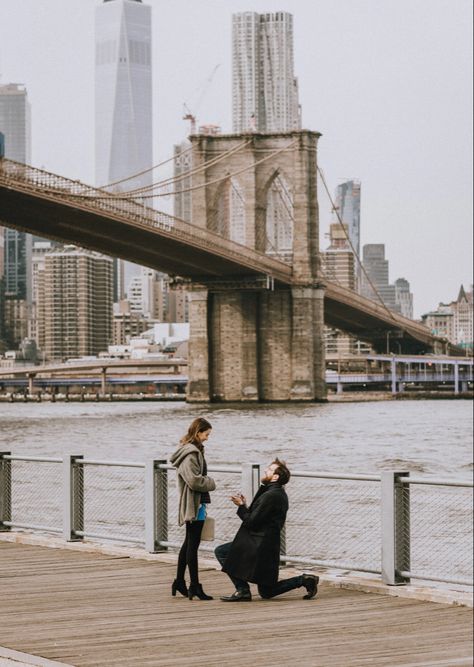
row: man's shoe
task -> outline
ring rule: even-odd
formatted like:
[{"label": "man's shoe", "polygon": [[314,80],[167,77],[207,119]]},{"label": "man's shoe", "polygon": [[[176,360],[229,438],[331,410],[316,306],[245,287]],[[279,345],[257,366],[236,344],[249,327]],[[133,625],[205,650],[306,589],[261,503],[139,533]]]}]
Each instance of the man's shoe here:
[{"label": "man's shoe", "polygon": [[224,596],[220,597],[220,600],[226,602],[230,602],[251,601],[252,599],[251,590],[236,590],[232,595],[228,596]]},{"label": "man's shoe", "polygon": [[312,599],[316,596],[318,588],[319,577],[314,575],[302,574],[302,585],[307,589],[307,594],[303,596],[303,599]]}]

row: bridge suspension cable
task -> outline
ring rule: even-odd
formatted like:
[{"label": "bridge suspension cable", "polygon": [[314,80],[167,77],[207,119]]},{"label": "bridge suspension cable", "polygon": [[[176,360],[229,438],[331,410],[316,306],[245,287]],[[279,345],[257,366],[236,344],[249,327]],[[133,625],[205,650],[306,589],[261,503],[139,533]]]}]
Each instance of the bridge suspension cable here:
[{"label": "bridge suspension cable", "polygon": [[353,244],[347,231],[337,208],[331,195],[321,168],[317,165],[317,170],[319,174],[325,190],[331,204],[333,210],[336,214],[337,218],[342,230],[359,265],[366,278],[378,299],[392,320],[396,321],[395,315],[386,305],[377,289],[373,283],[364,266]]},{"label": "bridge suspension cable", "polygon": [[[298,142],[294,139],[292,142],[262,158],[236,171],[210,181],[205,182],[201,184],[180,190],[159,194],[159,193],[143,195],[143,194],[114,193],[96,194],[79,194],[50,189],[44,191],[56,194],[65,194],[76,199],[87,200],[130,200],[137,199],[141,201],[162,196],[176,195],[201,189],[224,181],[247,171],[269,160],[284,151],[291,149]],[[206,163],[206,167],[210,163]]]},{"label": "bridge suspension cable", "polygon": [[[175,195],[193,191],[224,181],[229,178],[239,175],[272,158],[284,151],[293,147],[297,142],[295,140],[286,146],[273,152],[261,159],[253,162],[245,167],[233,172],[229,173],[224,176],[202,184],[181,190],[172,192],[166,194]],[[164,196],[159,194],[158,194],[154,196]]]},{"label": "bridge suspension cable", "polygon": [[101,188],[109,188],[124,182],[135,179],[164,165],[188,153],[194,149],[191,145],[190,147],[171,157],[151,167],[118,180],[112,182],[105,185],[101,186]]},{"label": "bridge suspension cable", "polygon": [[[120,195],[140,195],[156,188],[163,188],[169,185],[186,179],[214,165],[239,151],[250,143],[250,141],[246,140],[233,148],[205,163],[193,169],[188,170],[177,176],[170,177],[161,181],[156,182],[152,184],[131,190],[121,192]],[[152,196],[164,196],[162,195],[154,194]]]}]

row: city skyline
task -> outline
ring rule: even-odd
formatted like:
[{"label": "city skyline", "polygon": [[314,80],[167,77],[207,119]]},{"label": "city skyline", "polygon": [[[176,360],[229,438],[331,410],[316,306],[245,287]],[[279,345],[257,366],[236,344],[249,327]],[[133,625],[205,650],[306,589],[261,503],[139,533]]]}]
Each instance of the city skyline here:
[{"label": "city skyline", "polygon": [[[440,301],[448,301],[461,283],[471,284],[470,165],[470,2],[447,2],[386,3],[382,11],[374,2],[357,2],[357,10],[345,1],[330,4],[325,0],[310,8],[297,0],[284,8],[263,0],[252,4],[254,12],[288,10],[293,14],[295,37],[295,72],[298,76],[303,126],[324,133],[320,143],[320,161],[332,192],[341,180],[361,179],[364,190],[361,215],[361,243],[385,243],[393,274],[408,277],[415,295],[415,316],[433,308]],[[0,7],[0,24],[2,84],[17,81],[26,85],[32,106],[33,132],[33,164],[88,182],[93,182],[93,25],[96,0],[70,1],[67,9],[55,0],[48,0],[49,12],[40,11],[31,0],[19,0],[12,6]],[[220,124],[224,132],[231,129],[231,15],[250,8],[239,0],[231,0],[225,4],[204,0],[198,8],[182,1],[160,5],[154,0],[147,0],[153,11],[154,51],[154,163],[172,155],[172,144],[185,138],[188,128],[181,115],[184,100],[201,121]],[[320,187],[321,247],[331,219],[329,203]],[[200,103],[203,85],[217,63],[221,65]],[[46,35],[52,28],[59,37],[45,49]],[[423,16],[423,32],[414,29]],[[438,39],[439,26],[443,26],[443,44]],[[178,30],[180,41],[172,40]]]}]

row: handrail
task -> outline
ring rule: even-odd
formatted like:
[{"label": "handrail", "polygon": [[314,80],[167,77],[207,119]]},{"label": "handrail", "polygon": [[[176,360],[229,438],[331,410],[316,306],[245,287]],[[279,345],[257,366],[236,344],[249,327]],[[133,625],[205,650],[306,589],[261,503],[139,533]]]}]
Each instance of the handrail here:
[{"label": "handrail", "polygon": [[436,478],[412,477],[402,477],[404,476],[398,478],[398,481],[405,484],[433,485],[440,486],[448,486],[459,487],[472,488],[474,487],[474,483],[466,481],[458,480],[452,480]]},{"label": "handrail", "polygon": [[144,468],[146,464],[142,462],[126,461],[110,461],[102,460],[90,459],[84,458],[86,459],[78,459],[74,462],[81,465],[90,465],[103,466],[120,467]]},{"label": "handrail", "polygon": [[49,457],[32,456],[22,455],[11,455],[9,454],[2,457],[4,460],[15,461],[29,461],[34,462],[57,463],[63,463],[63,458]]}]

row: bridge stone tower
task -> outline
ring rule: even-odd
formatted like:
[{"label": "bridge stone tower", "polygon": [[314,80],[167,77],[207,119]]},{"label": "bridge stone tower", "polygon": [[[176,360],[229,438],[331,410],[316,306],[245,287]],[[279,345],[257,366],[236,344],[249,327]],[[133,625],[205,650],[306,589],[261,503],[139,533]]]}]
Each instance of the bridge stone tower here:
[{"label": "bridge stone tower", "polygon": [[191,285],[189,296],[190,321],[188,401],[306,401],[325,400],[326,394],[324,375],[323,305],[324,291],[319,275],[319,229],[317,191],[317,142],[320,134],[308,131],[297,131],[287,133],[207,136],[193,135],[192,223],[292,265],[292,285],[277,284],[270,275],[265,282],[261,279],[209,280]]}]

